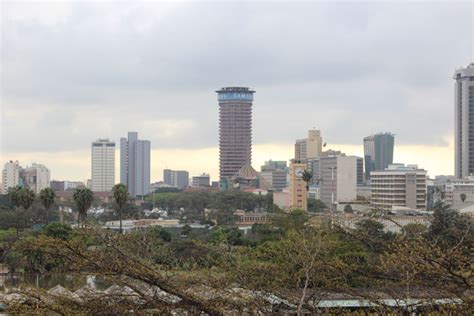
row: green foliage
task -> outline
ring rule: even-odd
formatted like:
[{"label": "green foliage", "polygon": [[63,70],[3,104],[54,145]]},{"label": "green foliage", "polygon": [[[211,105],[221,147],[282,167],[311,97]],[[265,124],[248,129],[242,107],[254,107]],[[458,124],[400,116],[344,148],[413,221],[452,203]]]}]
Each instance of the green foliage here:
[{"label": "green foliage", "polygon": [[307,223],[309,218],[308,213],[304,210],[300,209],[296,209],[289,212],[282,212],[274,214],[271,219],[273,225],[278,228],[284,231],[294,230],[298,231],[303,229]]},{"label": "green foliage", "polygon": [[303,172],[302,176],[302,180],[306,183],[306,191],[310,190],[309,189],[309,183],[310,183],[313,176],[312,172],[306,169]]},{"label": "green foliage", "polygon": [[231,246],[242,245],[242,232],[236,227],[224,227],[220,226],[218,227],[214,227],[211,232],[210,241],[211,243],[219,245],[220,244]]},{"label": "green foliage", "polygon": [[353,213],[353,210],[351,205],[349,204],[347,204],[344,208],[344,212],[349,213]]},{"label": "green foliage", "polygon": [[51,237],[64,240],[69,240],[71,237],[73,232],[71,226],[63,223],[58,222],[54,222],[47,225],[47,226],[43,228],[43,233],[48,236]]},{"label": "green foliage", "polygon": [[458,211],[452,209],[448,206],[443,204],[439,204],[435,206],[433,214],[433,219],[428,231],[428,239],[439,242],[447,246],[457,244],[460,240],[464,238],[473,242],[474,242],[474,232],[472,219],[465,215],[460,214]]},{"label": "green foliage", "polygon": [[317,213],[325,211],[327,208],[327,206],[321,200],[312,198],[309,198],[308,201],[308,211],[311,212]]},{"label": "green foliage", "polygon": [[122,213],[129,199],[129,194],[127,188],[124,184],[120,183],[113,186],[112,191],[115,203],[117,207],[116,210],[118,214],[120,223],[120,227],[119,232],[122,233]]},{"label": "green foliage", "polygon": [[86,188],[81,188],[83,189],[76,189],[76,190],[73,195],[73,199],[76,205],[78,212],[79,216],[78,217],[80,223],[84,224],[84,223],[87,217],[87,211],[91,208],[94,198],[93,193],[90,189]]}]

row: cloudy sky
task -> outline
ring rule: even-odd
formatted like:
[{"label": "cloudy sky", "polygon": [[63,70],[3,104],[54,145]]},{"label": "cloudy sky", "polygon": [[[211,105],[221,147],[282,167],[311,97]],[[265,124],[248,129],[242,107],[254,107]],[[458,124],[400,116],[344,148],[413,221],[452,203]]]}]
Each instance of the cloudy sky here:
[{"label": "cloudy sky", "polygon": [[294,139],[305,137],[308,128],[320,128],[328,147],[359,155],[363,155],[362,138],[373,133],[388,131],[396,134],[395,162],[416,163],[428,170],[430,175],[453,173],[453,71],[473,61],[474,11],[473,2],[410,2],[404,1],[327,3],[314,1],[296,2],[245,1],[127,2],[98,1],[94,2],[3,2],[1,6],[1,163],[14,159],[25,165],[35,162],[47,164],[54,179],[84,180],[90,177],[90,142],[100,137],[109,137],[117,142],[129,131],[138,131],[140,138],[152,140],[152,180],[162,179],[162,168],[187,169],[193,174],[208,172],[216,180],[218,167],[218,109],[215,90],[227,85],[243,85],[256,90],[253,121],[253,165],[257,168],[268,158],[286,160],[292,157]]}]

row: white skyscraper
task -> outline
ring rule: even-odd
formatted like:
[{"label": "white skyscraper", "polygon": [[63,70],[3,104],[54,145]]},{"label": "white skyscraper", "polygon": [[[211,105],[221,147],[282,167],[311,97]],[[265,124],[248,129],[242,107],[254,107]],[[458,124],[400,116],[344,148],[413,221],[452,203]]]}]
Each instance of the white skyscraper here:
[{"label": "white skyscraper", "polygon": [[111,141],[108,139],[99,139],[92,143],[91,156],[91,190],[95,192],[106,192],[111,191],[115,183],[115,142]]},{"label": "white skyscraper", "polygon": [[19,176],[20,170],[19,162],[17,161],[10,161],[6,163],[2,172],[2,193],[7,195],[9,187],[10,188],[16,186],[20,184]]},{"label": "white skyscraper", "polygon": [[474,175],[474,63],[470,63],[467,67],[456,70],[454,75],[455,83],[454,95],[455,109],[455,176],[458,178],[463,178],[469,175]]}]

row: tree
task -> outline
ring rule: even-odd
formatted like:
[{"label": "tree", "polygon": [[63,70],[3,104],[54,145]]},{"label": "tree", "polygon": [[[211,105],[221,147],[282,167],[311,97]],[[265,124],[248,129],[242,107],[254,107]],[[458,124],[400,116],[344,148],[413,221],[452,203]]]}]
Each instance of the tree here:
[{"label": "tree", "polygon": [[57,222],[53,222],[44,227],[43,231],[45,235],[63,240],[69,240],[72,234],[72,228],[68,225],[63,223]]},{"label": "tree", "polygon": [[30,208],[33,203],[35,199],[35,194],[31,189],[19,186],[14,187],[9,189],[8,194],[12,203],[15,207],[16,211],[16,223],[17,235],[20,228],[20,223],[22,215],[23,215],[25,222],[24,228],[26,225],[26,214],[22,214],[21,209],[22,207],[25,213]]},{"label": "tree", "polygon": [[464,203],[467,197],[465,193],[461,193],[460,196],[461,201]]},{"label": "tree", "polygon": [[308,201],[308,211],[311,212],[322,212],[327,209],[327,207],[325,203],[318,199],[309,198]]},{"label": "tree", "polygon": [[353,213],[353,210],[351,205],[349,204],[347,204],[344,208],[344,212],[349,213]]},{"label": "tree", "polygon": [[76,189],[76,190],[73,195],[73,199],[77,207],[78,211],[78,223],[82,223],[83,226],[87,217],[87,211],[91,208],[94,198],[93,193],[90,189],[86,188],[82,188],[80,189]]},{"label": "tree", "polygon": [[308,193],[309,189],[309,183],[310,183],[313,176],[312,172],[306,169],[303,172],[302,176],[302,180],[306,183],[306,190]]},{"label": "tree", "polygon": [[121,235],[122,233],[122,214],[123,210],[127,203],[129,199],[129,194],[127,189],[125,185],[120,183],[113,186],[112,190],[114,199],[117,206],[118,215],[119,215],[120,226],[119,231]]},{"label": "tree", "polygon": [[45,220],[44,222],[47,226],[48,222],[48,212],[50,208],[54,203],[54,200],[56,196],[54,191],[50,188],[45,188],[40,191],[39,196],[41,202],[45,210]]}]

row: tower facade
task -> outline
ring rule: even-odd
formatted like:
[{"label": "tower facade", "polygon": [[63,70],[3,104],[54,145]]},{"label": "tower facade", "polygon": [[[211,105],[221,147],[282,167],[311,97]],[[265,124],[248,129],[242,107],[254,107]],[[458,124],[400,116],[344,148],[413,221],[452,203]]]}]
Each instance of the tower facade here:
[{"label": "tower facade", "polygon": [[474,174],[474,63],[470,63],[467,67],[456,70],[454,75],[455,85],[454,89],[455,117],[455,174],[457,178],[462,178]]},{"label": "tower facade", "polygon": [[121,138],[120,143],[121,148],[120,151],[120,157],[121,183],[127,186],[129,193],[134,197],[146,195],[150,193],[150,141],[146,140],[138,140],[138,132],[128,132],[128,138]]},{"label": "tower facade", "polygon": [[219,107],[219,173],[221,184],[228,181],[229,178],[236,175],[243,166],[251,164],[252,128],[252,112],[253,94],[256,92],[244,87],[227,87],[217,90]]},{"label": "tower facade", "polygon": [[91,143],[91,190],[95,192],[110,192],[115,183],[115,142],[111,141],[108,139],[99,139],[96,141]]},{"label": "tower facade", "polygon": [[364,138],[364,148],[365,170],[366,179],[370,179],[370,172],[383,170],[393,163],[394,145],[394,135],[390,133],[379,133]]}]

